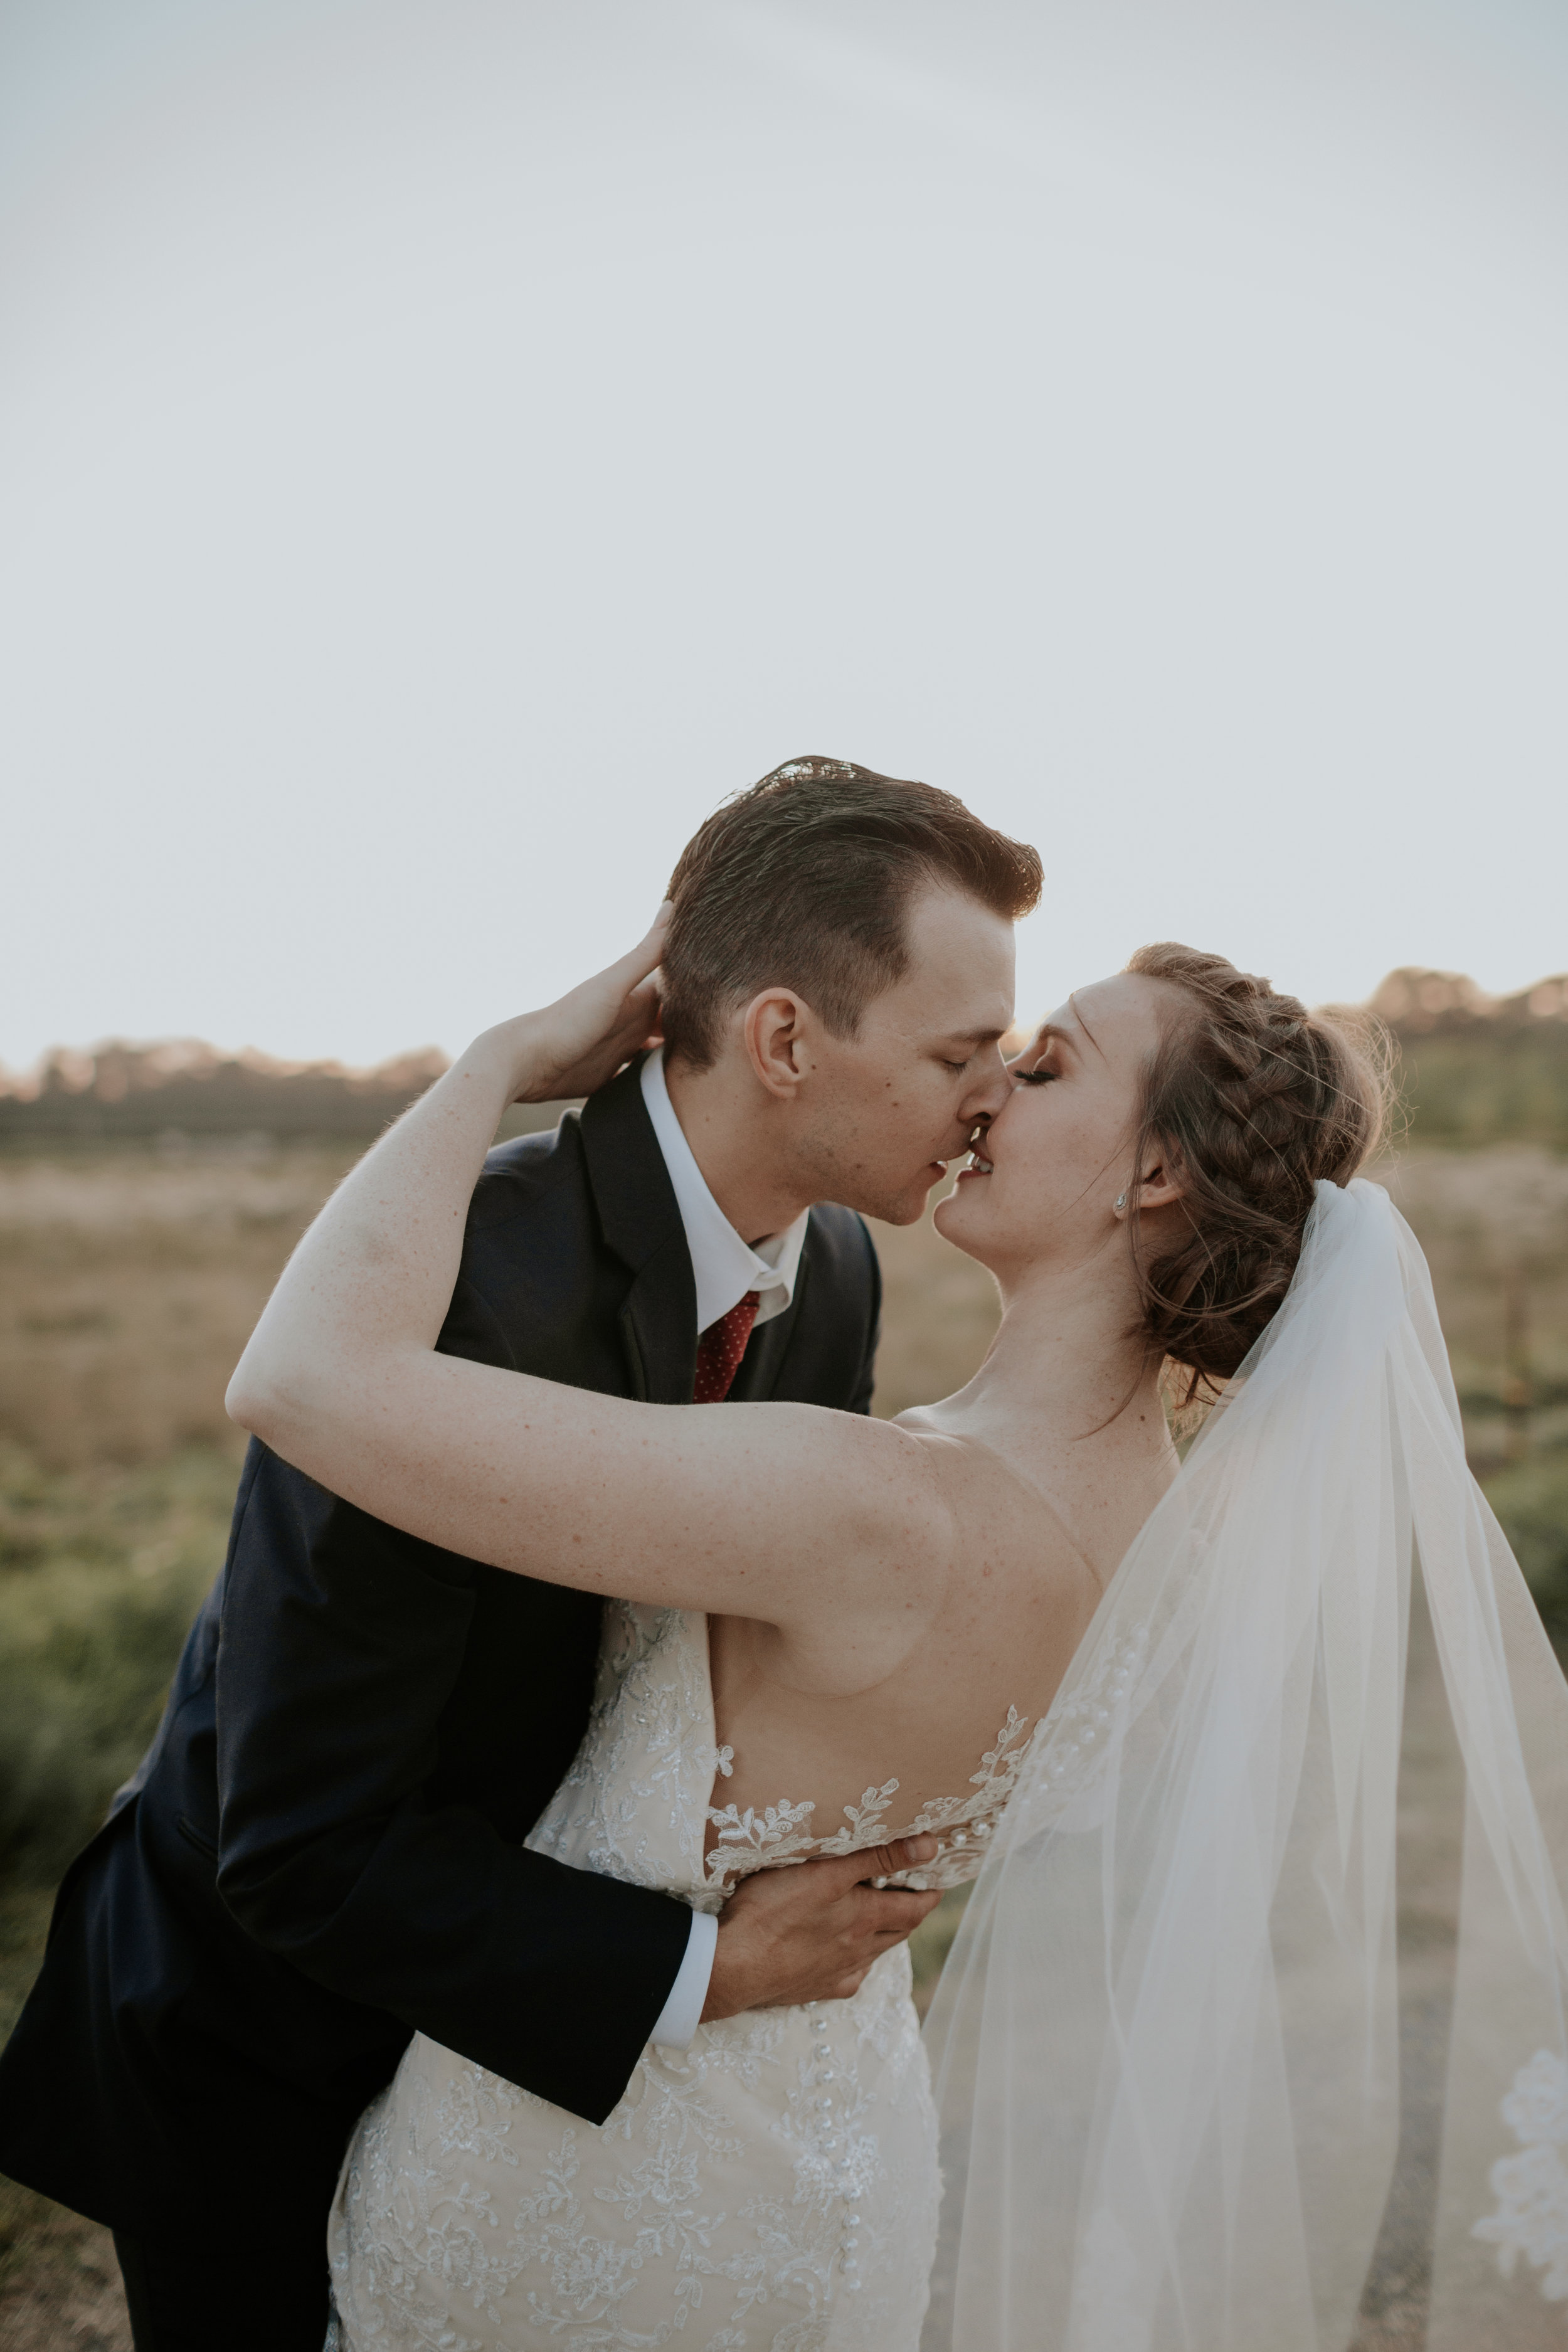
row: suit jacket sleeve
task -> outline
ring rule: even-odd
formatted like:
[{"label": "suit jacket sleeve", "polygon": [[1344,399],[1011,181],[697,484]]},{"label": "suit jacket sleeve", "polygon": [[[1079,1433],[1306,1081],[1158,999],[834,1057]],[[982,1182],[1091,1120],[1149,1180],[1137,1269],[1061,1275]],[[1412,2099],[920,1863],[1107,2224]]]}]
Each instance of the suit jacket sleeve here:
[{"label": "suit jacket sleeve", "polygon": [[353,2000],[382,2009],[485,2067],[596,2123],[616,2104],[677,1975],[689,1934],[690,1912],[676,1901],[526,1852],[471,1803],[441,1801],[431,1787],[440,1717],[458,1675],[475,1601],[473,1565],[371,1519],[255,1445],[239,1501],[226,1576],[217,1680],[220,1895],[248,1935],[319,1983]]}]

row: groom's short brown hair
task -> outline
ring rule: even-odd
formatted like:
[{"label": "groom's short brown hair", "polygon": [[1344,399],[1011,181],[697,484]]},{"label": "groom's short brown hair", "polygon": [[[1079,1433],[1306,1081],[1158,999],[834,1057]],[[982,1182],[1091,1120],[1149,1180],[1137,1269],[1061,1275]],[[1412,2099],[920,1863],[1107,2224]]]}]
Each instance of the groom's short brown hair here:
[{"label": "groom's short brown hair", "polygon": [[698,1068],[710,1065],[719,1050],[725,1014],[771,984],[795,988],[835,1034],[854,1035],[868,1002],[903,977],[909,964],[905,919],[910,900],[925,887],[956,887],[1010,920],[1037,905],[1043,882],[1038,853],[983,824],[952,794],[925,783],[889,778],[844,760],[815,756],[790,761],[721,804],[685,847],[668,887],[672,912],[663,960],[663,1029],[668,1052]]}]

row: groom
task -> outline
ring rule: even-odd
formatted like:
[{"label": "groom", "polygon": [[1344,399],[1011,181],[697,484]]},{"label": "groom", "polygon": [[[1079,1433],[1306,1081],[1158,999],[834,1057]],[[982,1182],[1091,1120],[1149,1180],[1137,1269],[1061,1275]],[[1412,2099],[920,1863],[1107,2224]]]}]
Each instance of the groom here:
[{"label": "groom", "polygon": [[[347,2135],[416,2031],[595,2125],[610,2115],[647,2040],[683,2049],[703,2018],[847,1993],[936,1899],[864,1882],[927,1857],[927,1841],[750,1878],[716,1921],[650,1891],[566,1868],[521,1843],[569,1766],[585,1727],[595,1671],[598,1602],[447,1554],[354,1510],[254,1443],[242,1475],[226,1564],[191,1633],[154,1745],[61,1888],[44,1969],[0,2066],[0,2168],[114,2229],[140,2352],[321,2352],[326,2320],[324,2224]],[[868,1411],[880,1295],[877,1261],[858,1210],[904,1224],[1008,1089],[998,1045],[1012,1012],[1012,922],[1038,898],[1039,860],[939,792],[830,760],[782,767],[704,824],[677,866],[663,980],[663,1046],[627,1069],[557,1129],[495,1150],[476,1192],[442,1348],[468,1359],[661,1403],[777,1399]]]}]

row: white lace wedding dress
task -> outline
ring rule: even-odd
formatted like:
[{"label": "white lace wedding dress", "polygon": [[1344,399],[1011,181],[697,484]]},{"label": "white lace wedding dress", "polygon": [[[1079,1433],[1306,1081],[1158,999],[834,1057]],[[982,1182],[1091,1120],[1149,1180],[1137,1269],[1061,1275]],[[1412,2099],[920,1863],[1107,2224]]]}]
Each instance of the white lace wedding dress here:
[{"label": "white lace wedding dress", "polygon": [[[618,2107],[597,2128],[418,2035],[388,2088],[365,2113],[348,2150],[330,2226],[331,2262],[344,2352],[617,2352],[677,2344],[690,2352],[914,2352],[925,2310],[939,2194],[935,2119],[903,1946],[876,1962],[854,2000],[751,2012],[700,2030],[689,2053],[646,2048]],[[812,1836],[807,1805],[710,1811],[714,1782],[733,1762],[716,1744],[705,1617],[610,1603],[594,1716],[574,1765],[527,1843],[569,1864],[675,1895],[711,1912],[737,1875],[778,1862],[863,1849],[912,1827],[935,1831],[942,1848],[920,1882],[952,1885],[973,1875],[1029,1744],[1016,1711],[961,1797],[926,1806],[911,1825],[890,1813],[897,1780],[868,1790],[835,1834]],[[708,1823],[718,1829],[717,1852],[704,1864]]]}]

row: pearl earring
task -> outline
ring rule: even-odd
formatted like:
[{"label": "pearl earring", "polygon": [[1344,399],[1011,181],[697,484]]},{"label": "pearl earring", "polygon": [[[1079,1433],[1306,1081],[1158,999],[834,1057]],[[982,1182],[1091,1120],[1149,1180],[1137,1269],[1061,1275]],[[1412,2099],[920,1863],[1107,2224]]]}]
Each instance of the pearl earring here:
[{"label": "pearl earring", "polygon": [[1116,1211],[1121,1212],[1124,1210],[1127,1197],[1124,1191],[1117,1196],[1114,1205]]}]

